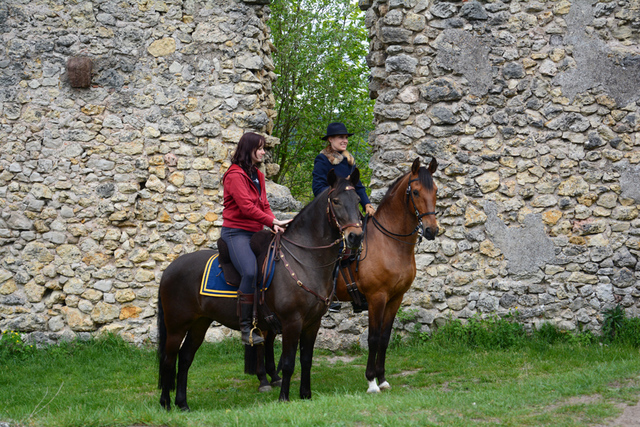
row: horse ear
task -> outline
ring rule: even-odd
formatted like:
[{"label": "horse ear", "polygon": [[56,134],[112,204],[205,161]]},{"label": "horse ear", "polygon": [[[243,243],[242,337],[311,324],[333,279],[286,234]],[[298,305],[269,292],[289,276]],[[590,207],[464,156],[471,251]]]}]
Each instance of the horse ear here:
[{"label": "horse ear", "polygon": [[360,179],[360,173],[358,168],[356,166],[353,171],[349,177],[349,180],[355,188]]},{"label": "horse ear", "polygon": [[335,183],[337,180],[337,176],[334,169],[331,169],[328,173],[327,177],[328,183],[330,187],[333,187]]},{"label": "horse ear", "polygon": [[411,171],[414,175],[418,173],[420,166],[420,159],[418,158],[416,158],[413,163],[411,169]]},{"label": "horse ear", "polygon": [[436,157],[433,157],[430,163],[428,168],[429,172],[433,175],[437,168],[438,164],[435,158]]}]

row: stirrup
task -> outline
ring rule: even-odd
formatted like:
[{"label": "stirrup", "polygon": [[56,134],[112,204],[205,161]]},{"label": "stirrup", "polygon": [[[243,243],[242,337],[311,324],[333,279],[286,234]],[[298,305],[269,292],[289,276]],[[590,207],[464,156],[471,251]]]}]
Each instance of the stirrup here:
[{"label": "stirrup", "polygon": [[[261,332],[259,328],[257,326],[257,322],[254,318],[252,322],[252,327],[249,332],[249,338],[248,338],[250,346],[254,346],[254,340],[253,335],[254,337],[254,331],[256,330],[259,332]],[[264,337],[262,337],[261,333],[256,333],[256,335],[260,337],[263,340],[256,345],[262,344],[265,342]]]}]

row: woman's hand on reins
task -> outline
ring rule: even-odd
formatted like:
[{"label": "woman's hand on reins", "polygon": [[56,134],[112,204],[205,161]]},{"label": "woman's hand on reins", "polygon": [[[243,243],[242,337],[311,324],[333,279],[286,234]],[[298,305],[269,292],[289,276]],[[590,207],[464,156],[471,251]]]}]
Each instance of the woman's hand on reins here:
[{"label": "woman's hand on reins", "polygon": [[275,218],[274,217],[273,224],[273,228],[276,233],[280,232],[284,232],[284,230],[288,224],[293,220],[291,219],[283,220],[279,220]]},{"label": "woman's hand on reins", "polygon": [[365,207],[365,211],[367,215],[372,216],[374,215],[376,211],[374,207],[371,204],[367,204]]}]

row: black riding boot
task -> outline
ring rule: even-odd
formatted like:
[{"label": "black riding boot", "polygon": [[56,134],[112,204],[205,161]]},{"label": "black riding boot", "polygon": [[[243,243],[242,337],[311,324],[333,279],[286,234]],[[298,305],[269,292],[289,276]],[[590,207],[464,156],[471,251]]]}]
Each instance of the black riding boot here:
[{"label": "black riding boot", "polygon": [[240,327],[242,343],[245,345],[256,345],[264,343],[264,339],[260,334],[258,328],[253,326],[253,314],[254,294],[243,294],[238,291],[239,316],[240,320]]}]

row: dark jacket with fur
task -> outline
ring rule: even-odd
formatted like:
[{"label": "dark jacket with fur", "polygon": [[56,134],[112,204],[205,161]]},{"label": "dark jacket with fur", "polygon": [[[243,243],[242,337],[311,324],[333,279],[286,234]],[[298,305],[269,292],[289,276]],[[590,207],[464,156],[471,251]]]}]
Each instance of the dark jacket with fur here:
[{"label": "dark jacket with fur", "polygon": [[[334,169],[337,176],[342,177],[346,177],[350,175],[354,167],[355,158],[347,151],[340,153],[332,150],[329,147],[322,150],[315,159],[312,177],[312,189],[315,197],[329,187],[327,177],[329,170]],[[359,196],[362,207],[370,203],[366,190],[360,180],[356,186],[356,191]]]}]

